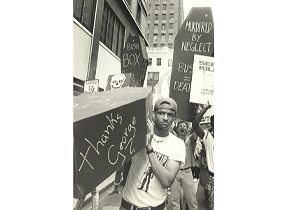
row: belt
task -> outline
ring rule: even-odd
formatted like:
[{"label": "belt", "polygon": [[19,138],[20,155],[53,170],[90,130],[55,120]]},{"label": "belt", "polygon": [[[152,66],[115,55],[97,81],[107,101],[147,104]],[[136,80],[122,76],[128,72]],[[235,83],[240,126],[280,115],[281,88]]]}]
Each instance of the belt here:
[{"label": "belt", "polygon": [[122,198],[121,205],[124,208],[128,210],[163,210],[165,207],[165,201],[161,204],[155,207],[138,207],[132,204],[131,204]]},{"label": "belt", "polygon": [[214,173],[213,173],[208,170],[208,173],[209,175],[214,177]]},{"label": "belt", "polygon": [[192,168],[190,167],[188,167],[186,168],[181,169],[180,167],[180,170],[186,170]]}]

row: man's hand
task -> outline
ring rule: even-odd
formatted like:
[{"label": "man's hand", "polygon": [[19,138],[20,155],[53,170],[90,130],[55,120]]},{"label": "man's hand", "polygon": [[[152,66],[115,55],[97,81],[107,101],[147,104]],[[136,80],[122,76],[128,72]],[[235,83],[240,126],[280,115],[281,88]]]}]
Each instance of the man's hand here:
[{"label": "man's hand", "polygon": [[151,146],[151,141],[153,137],[154,133],[154,125],[148,118],[147,123],[147,127],[146,142],[146,147],[147,145]]},{"label": "man's hand", "polygon": [[207,110],[213,106],[211,105],[210,104],[208,99],[207,104],[205,104],[203,108],[206,108]]}]

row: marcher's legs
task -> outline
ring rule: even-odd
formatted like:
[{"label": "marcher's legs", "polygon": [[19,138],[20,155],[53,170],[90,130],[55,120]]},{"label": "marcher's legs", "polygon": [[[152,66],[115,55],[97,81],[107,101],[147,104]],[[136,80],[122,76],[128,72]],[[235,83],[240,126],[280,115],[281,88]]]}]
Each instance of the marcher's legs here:
[{"label": "marcher's legs", "polygon": [[192,182],[193,178],[192,173],[190,169],[182,171],[182,176],[183,176],[182,180],[182,184],[184,195],[186,199],[189,209],[190,210],[196,210],[198,209],[198,205],[196,195],[196,189],[194,183]]},{"label": "marcher's legs", "polygon": [[171,187],[171,196],[172,210],[180,210],[180,206],[181,190],[181,180],[180,176],[181,170],[179,170]]},{"label": "marcher's legs", "polygon": [[214,176],[208,175],[208,183],[207,181],[208,189],[208,198],[209,206],[210,210],[214,210]]},{"label": "marcher's legs", "polygon": [[124,164],[123,172],[122,175],[123,173],[123,178],[122,183],[123,181],[123,186],[124,188],[127,178],[130,168],[132,162],[131,161],[130,159],[128,162]]}]

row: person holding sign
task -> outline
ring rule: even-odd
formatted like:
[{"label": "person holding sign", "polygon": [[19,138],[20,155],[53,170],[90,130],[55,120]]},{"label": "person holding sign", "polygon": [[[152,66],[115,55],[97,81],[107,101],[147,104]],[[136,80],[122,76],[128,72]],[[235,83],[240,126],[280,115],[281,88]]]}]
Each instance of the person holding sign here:
[{"label": "person holding sign", "polygon": [[[208,179],[207,183],[208,195],[208,201],[209,209],[214,210],[214,116],[212,121],[211,119],[211,129],[208,130],[210,131],[204,131],[199,125],[203,116],[206,112],[211,106],[208,100],[208,106],[204,106],[204,107],[195,117],[192,124],[193,128],[198,136],[197,142],[199,143],[199,140],[201,143],[203,148],[202,155],[202,162],[203,164],[203,160],[207,163],[208,169]],[[199,150],[195,150],[196,153]],[[198,155],[200,154],[196,154],[194,155]]]},{"label": "person holding sign", "polygon": [[177,129],[177,136],[183,140],[185,144],[186,148],[186,153],[185,164],[182,168],[181,166],[180,169],[176,176],[171,188],[171,195],[172,209],[175,210],[180,210],[181,191],[181,187],[183,188],[183,192],[187,202],[189,209],[190,210],[196,210],[198,209],[198,205],[196,196],[196,192],[197,190],[195,185],[192,181],[193,177],[191,169],[192,163],[192,155],[193,145],[192,145],[194,141],[192,141],[193,135],[193,133],[188,136],[188,123],[185,121],[181,120],[178,124]]},{"label": "person holding sign", "polygon": [[172,122],[176,119],[177,105],[175,101],[171,98],[165,97],[160,97],[155,103],[153,117],[155,120],[154,125],[149,119],[147,123],[149,130],[146,136],[146,146],[132,158],[132,162],[125,186],[123,190],[123,195],[120,210],[135,210],[141,208],[150,208],[150,210],[162,210],[166,207],[167,190],[172,184],[180,167],[184,165],[185,159],[185,145],[182,139],[169,132]]}]

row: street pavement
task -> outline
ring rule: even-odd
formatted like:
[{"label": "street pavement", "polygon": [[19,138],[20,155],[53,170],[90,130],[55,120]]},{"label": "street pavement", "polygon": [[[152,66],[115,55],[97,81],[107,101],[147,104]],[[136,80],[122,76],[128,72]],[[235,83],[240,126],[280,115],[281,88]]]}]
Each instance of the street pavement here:
[{"label": "street pavement", "polygon": [[[98,207],[98,210],[118,210],[120,206],[122,197],[122,187],[119,188],[120,193],[116,193],[109,195],[108,194],[110,189],[108,189],[100,195],[100,199]],[[198,210],[207,210],[205,203],[204,189],[203,188],[199,183],[196,195],[198,204]],[[81,210],[90,210],[92,209],[92,205],[91,198],[89,200],[89,197],[85,205],[84,204]],[[170,196],[168,196],[168,205],[166,206],[167,210],[172,210],[170,200],[171,202]],[[111,185],[112,184],[108,185],[111,186]]]}]

